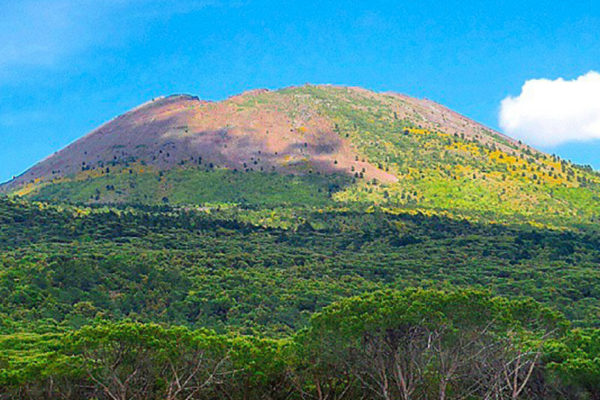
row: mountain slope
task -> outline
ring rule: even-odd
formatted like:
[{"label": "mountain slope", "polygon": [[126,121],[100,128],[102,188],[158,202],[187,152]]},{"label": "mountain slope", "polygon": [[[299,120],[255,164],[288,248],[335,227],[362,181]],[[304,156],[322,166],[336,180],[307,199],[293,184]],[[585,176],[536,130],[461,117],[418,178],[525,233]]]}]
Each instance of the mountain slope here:
[{"label": "mountain slope", "polygon": [[[411,359],[426,360],[417,396],[435,398],[441,375],[450,397],[488,395],[494,365],[508,372],[514,364],[535,366],[527,375],[535,382],[523,390],[523,397],[539,392],[539,398],[594,398],[587,382],[596,386],[598,373],[587,368],[597,359],[600,319],[600,232],[597,227],[599,180],[597,173],[536,151],[429,101],[353,88],[308,86],[273,91],[252,91],[215,104],[185,95],[153,100],[108,123],[39,164],[2,188],[9,196],[0,195],[0,398],[103,398],[109,395],[104,379],[119,387],[133,381],[120,397],[167,398],[180,376],[199,377],[190,382],[203,386],[194,398],[256,398],[323,397],[372,398],[374,393],[361,377],[381,376],[380,355],[370,352],[392,336],[411,348],[426,349]],[[451,382],[438,367],[448,353],[476,364],[461,363]],[[364,337],[375,338],[372,346],[364,346]],[[475,394],[472,382],[485,386]],[[473,381],[471,370],[484,372]],[[558,387],[556,371],[565,379]]]},{"label": "mountain slope", "polygon": [[331,202],[361,202],[420,207],[480,214],[537,216],[591,222],[600,214],[598,198],[600,178],[596,173],[532,149],[433,102],[392,93],[377,93],[358,88],[307,85],[273,91],[255,90],[218,102],[206,102],[190,96],[172,96],[151,101],[111,121],[43,161],[3,187],[5,191],[42,200],[69,200],[77,202],[195,203],[218,202],[282,204],[289,203],[320,204]]},{"label": "mountain slope", "polygon": [[[316,110],[304,109],[301,116],[292,116],[294,105],[288,103],[294,98],[282,98],[279,107],[255,107],[251,103],[259,98],[260,91],[254,91],[217,103],[205,102],[191,96],[177,95],[151,101],[109,122],[38,164],[14,181],[16,185],[32,180],[44,181],[114,164],[141,162],[161,170],[188,164],[212,164],[217,167],[287,172],[306,171],[309,167],[329,173],[344,171],[345,165],[354,161],[355,155],[348,143],[335,133],[330,120],[320,116]],[[357,161],[356,166],[367,170],[365,175],[385,181],[395,181],[394,177],[362,161]]]}]

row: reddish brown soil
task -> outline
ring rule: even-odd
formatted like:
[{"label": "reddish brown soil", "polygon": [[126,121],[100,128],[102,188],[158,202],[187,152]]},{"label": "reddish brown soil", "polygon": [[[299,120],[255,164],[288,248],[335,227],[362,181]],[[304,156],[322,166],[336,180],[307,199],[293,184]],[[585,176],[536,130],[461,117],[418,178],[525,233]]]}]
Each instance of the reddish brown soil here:
[{"label": "reddish brown soil", "polygon": [[299,116],[291,118],[276,106],[243,106],[255,95],[262,91],[251,91],[222,102],[206,102],[191,96],[179,95],[154,100],[110,121],[63,149],[42,161],[11,182],[9,187],[37,180],[43,181],[78,173],[83,169],[105,167],[114,161],[128,161],[143,162],[158,169],[166,169],[181,165],[199,164],[256,171],[277,171],[285,173],[305,173],[314,172],[351,174],[352,166],[357,171],[365,170],[365,177],[387,182],[396,181],[395,177],[366,162],[355,161],[356,155],[349,143],[334,132],[332,122],[311,110],[300,110]]}]

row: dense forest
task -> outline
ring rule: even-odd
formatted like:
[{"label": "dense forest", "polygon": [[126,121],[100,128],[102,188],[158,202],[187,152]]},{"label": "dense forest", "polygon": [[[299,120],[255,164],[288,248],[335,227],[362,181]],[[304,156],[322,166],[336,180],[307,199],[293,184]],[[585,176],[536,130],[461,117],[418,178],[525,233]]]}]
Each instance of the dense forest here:
[{"label": "dense forest", "polygon": [[0,331],[0,388],[3,398],[210,399],[365,399],[553,398],[600,399],[600,271],[600,233],[588,226],[557,229],[524,223],[493,223],[405,208],[401,209],[359,205],[262,207],[223,205],[202,206],[102,206],[60,205],[5,198],[0,199]]}]

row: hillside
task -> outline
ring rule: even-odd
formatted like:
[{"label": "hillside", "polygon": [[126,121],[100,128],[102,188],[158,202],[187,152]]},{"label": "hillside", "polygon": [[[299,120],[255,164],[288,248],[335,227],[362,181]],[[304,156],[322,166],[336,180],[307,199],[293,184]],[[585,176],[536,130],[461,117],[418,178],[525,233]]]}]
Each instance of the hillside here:
[{"label": "hillside", "polygon": [[525,217],[536,220],[594,222],[600,214],[600,176],[593,171],[532,149],[433,102],[391,93],[377,93],[357,88],[306,85],[273,91],[255,90],[218,102],[209,102],[183,95],[155,99],[107,123],[36,165],[3,187],[3,191],[38,200],[67,200],[78,203],[198,204],[223,203],[258,205],[361,203],[416,207],[470,215],[486,215],[492,218]]},{"label": "hillside", "polygon": [[[557,399],[582,400],[600,398],[600,287],[599,174],[534,150],[432,102],[355,88],[307,86],[272,91],[253,91],[216,103],[181,95],[153,100],[111,121],[2,186],[0,197],[0,399],[293,399]],[[410,374],[412,383],[403,386],[401,373]]]},{"label": "hillside", "polygon": [[[294,207],[258,209],[154,206],[136,207],[82,207],[0,198],[0,399],[174,398],[172,387],[179,385],[189,399],[321,399],[321,384],[333,398],[371,399],[379,379],[398,379],[394,365],[411,356],[421,399],[439,398],[440,381],[450,389],[449,399],[484,398],[497,386],[502,398],[585,400],[598,395],[598,356],[600,309],[600,235],[592,230],[559,231],[529,226],[513,227],[382,208],[312,208]],[[516,397],[498,371],[514,375],[524,394]],[[448,358],[460,370],[453,375],[442,375]],[[401,386],[393,385],[390,398],[400,398]]]}]

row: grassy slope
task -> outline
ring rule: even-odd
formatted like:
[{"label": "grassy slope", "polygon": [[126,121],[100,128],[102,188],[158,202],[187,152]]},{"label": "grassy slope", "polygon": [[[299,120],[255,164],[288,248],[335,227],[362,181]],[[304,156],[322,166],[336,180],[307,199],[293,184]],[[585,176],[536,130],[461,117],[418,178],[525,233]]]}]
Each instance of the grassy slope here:
[{"label": "grassy slope", "polygon": [[550,156],[516,147],[511,150],[502,150],[495,145],[489,146],[454,135],[420,129],[416,119],[398,120],[394,119],[393,106],[399,100],[381,95],[374,98],[360,93],[337,88],[305,87],[288,90],[290,94],[311,94],[307,99],[336,122],[340,134],[349,138],[370,162],[379,164],[400,178],[397,184],[375,186],[362,181],[335,196],[337,200],[389,202],[397,204],[413,204],[430,208],[496,214],[500,218],[508,215],[517,214],[535,218],[568,219],[591,222],[600,216],[600,177],[596,174]]},{"label": "grassy slope", "polygon": [[30,195],[31,199],[58,201],[66,199],[76,203],[93,203],[180,204],[231,203],[265,206],[301,204],[315,206],[330,203],[330,191],[336,190],[350,183],[350,178],[339,176],[328,176],[316,175],[296,176],[257,172],[236,172],[225,169],[177,169],[160,172],[129,173],[129,168],[122,169],[114,168],[110,174],[91,179],[68,180],[59,184],[42,186]]}]

